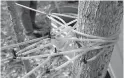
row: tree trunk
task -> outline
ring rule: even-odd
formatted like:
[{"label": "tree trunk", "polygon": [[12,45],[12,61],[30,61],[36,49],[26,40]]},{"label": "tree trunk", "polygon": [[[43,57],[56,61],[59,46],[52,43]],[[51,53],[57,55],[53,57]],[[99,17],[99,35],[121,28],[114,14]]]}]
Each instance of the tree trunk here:
[{"label": "tree trunk", "polygon": [[[77,30],[84,33],[91,35],[103,37],[107,38],[111,36],[117,32],[118,32],[120,28],[120,24],[122,20],[123,14],[123,1],[79,1],[78,14],[78,25]],[[114,47],[114,45],[111,46],[102,48],[90,51],[85,55],[75,60],[73,68],[73,78],[104,78],[106,74],[109,62],[110,62],[111,57]],[[84,64],[83,63],[82,59],[86,58],[85,59],[87,60],[91,58],[102,51],[102,53],[97,58]],[[91,42],[82,42],[82,46],[87,46],[91,44]],[[83,38],[87,38],[79,35],[77,35],[77,36],[78,38],[82,37]]]},{"label": "tree trunk", "polygon": [[[8,8],[10,12],[12,20],[14,26],[14,30],[16,35],[17,41],[19,43],[25,41],[25,37],[23,33],[23,28],[20,21],[19,15],[17,11],[17,7],[16,9],[17,6],[16,6],[14,1],[7,1]],[[29,60],[24,60],[23,62],[27,73],[28,72],[32,69],[32,68],[30,64]],[[35,78],[35,76],[36,75],[32,74],[31,73],[30,78]],[[25,47],[27,45],[18,46],[21,48],[19,49],[21,49]]]}]

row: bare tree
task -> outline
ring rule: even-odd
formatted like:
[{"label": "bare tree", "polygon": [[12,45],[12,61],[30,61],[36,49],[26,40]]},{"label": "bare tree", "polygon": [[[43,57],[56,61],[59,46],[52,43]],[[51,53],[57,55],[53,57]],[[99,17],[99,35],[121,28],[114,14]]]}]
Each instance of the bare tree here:
[{"label": "bare tree", "polygon": [[[109,38],[110,38],[119,31],[120,27],[120,24],[122,20],[123,14],[123,1],[79,1],[78,14],[78,25],[77,30],[86,34],[87,34],[100,37]],[[73,68],[73,78],[104,78],[106,74],[109,62],[110,62],[111,57],[114,47],[114,45],[113,45],[99,49],[92,50],[88,52],[86,54],[79,58],[75,60]],[[82,43],[81,45],[85,47],[86,47],[93,43],[91,42],[85,42],[87,41],[83,42]],[[80,36],[82,35],[77,35],[78,38],[82,37],[83,39],[89,37]],[[95,59],[93,59],[90,61],[87,60],[95,56],[96,56]],[[103,45],[106,45],[111,42],[104,42]],[[98,56],[96,55],[99,54]],[[117,38],[117,35],[116,36]]]},{"label": "bare tree", "polygon": [[[25,37],[23,33],[23,29],[24,30],[21,24],[21,23],[18,13],[17,8],[16,7],[18,6],[16,6],[14,1],[7,1],[8,7],[9,10],[12,18],[12,21],[14,25],[14,30],[16,35],[17,41],[17,43],[24,42],[25,41]],[[29,72],[32,68],[30,64],[29,60],[23,60],[23,61],[25,68],[26,72]],[[35,78],[35,76],[36,75],[32,74],[31,73],[30,78]],[[19,45],[20,49],[22,49],[27,45],[22,45],[24,46],[20,46]]]}]

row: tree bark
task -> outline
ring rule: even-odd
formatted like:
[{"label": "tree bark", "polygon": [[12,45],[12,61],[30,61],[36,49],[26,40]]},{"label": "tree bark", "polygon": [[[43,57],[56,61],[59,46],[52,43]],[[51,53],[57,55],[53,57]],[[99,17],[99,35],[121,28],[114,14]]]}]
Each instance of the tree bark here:
[{"label": "tree bark", "polygon": [[[91,35],[97,36],[104,37],[106,38],[111,36],[117,32],[118,32],[120,28],[120,24],[122,20],[123,16],[123,1],[79,1],[78,14],[78,25],[77,30],[84,33]],[[73,78],[104,78],[106,74],[109,62],[110,62],[111,57],[114,47],[114,45],[107,47],[90,51],[85,55],[75,60],[73,67],[73,72],[72,70],[73,76]],[[91,58],[101,52],[103,53],[94,60],[90,61],[85,64],[84,65],[82,59],[86,58],[86,60],[90,59]],[[87,46],[91,44],[91,42],[82,42],[82,46]],[[79,35],[77,35],[77,36],[78,38],[82,37],[83,38],[87,38]]]},{"label": "tree bark", "polygon": [[[25,37],[23,33],[23,29],[22,25],[20,21],[19,15],[16,7],[18,6],[16,6],[14,1],[7,1],[8,8],[10,12],[12,20],[14,26],[14,30],[16,35],[17,41],[18,43],[23,42],[25,41]],[[25,60],[23,61],[24,65],[24,66],[26,70],[26,72],[29,72],[32,68],[30,64],[29,60]],[[35,75],[33,74],[31,74],[30,78],[35,78]],[[18,46],[21,48],[19,49],[22,49],[27,45]]]}]

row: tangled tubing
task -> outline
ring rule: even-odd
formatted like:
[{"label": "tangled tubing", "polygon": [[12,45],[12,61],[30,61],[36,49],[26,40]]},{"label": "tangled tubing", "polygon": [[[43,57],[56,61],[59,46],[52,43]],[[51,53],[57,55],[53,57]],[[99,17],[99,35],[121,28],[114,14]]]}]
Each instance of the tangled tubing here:
[{"label": "tangled tubing", "polygon": [[[118,40],[118,34],[121,32],[119,31],[115,34],[112,36],[107,38],[103,37],[95,36],[86,34],[78,31],[74,29],[76,27],[67,27],[71,24],[77,21],[77,17],[69,15],[62,14],[56,13],[48,14],[42,12],[25,6],[20,4],[16,3],[16,5],[32,10],[43,14],[46,14],[47,17],[51,20],[55,22],[60,25],[61,25],[61,27],[57,27],[54,23],[53,25],[52,23],[53,29],[54,27],[57,32],[58,30],[61,31],[57,33],[58,35],[63,33],[63,34],[67,35],[63,37],[55,37],[54,41],[55,40],[58,39],[62,39],[68,41],[70,40],[84,42],[82,41],[87,41],[102,42],[98,44],[93,46],[92,44],[90,47],[81,47],[77,49],[66,51],[56,52],[58,53],[53,52],[49,54],[44,54],[35,56],[31,56],[25,57],[23,56],[26,55],[36,51],[40,49],[42,49],[46,47],[52,46],[57,47],[55,44],[51,43],[49,43],[43,46],[40,46],[36,48],[26,51],[28,49],[34,46],[38,43],[42,41],[42,40],[47,38],[48,40],[47,36],[45,37],[43,37],[27,41],[20,43],[14,44],[7,46],[1,47],[1,50],[8,49],[6,48],[11,48],[13,47],[22,45],[34,42],[37,42],[29,46],[24,48],[17,52],[18,57],[16,59],[22,60],[29,59],[41,58],[43,57],[47,58],[44,62],[40,64],[36,67],[27,73],[23,78],[27,78],[29,76],[38,69],[49,61],[51,58],[52,57],[60,55],[66,56],[68,54],[74,53],[81,52],[81,53],[77,55],[72,58],[67,57],[68,59],[68,61],[61,65],[55,68],[50,70],[50,71],[54,71],[59,70],[64,67],[68,65],[71,61],[72,62],[83,55],[87,54],[87,52],[93,50],[102,48],[114,45]],[[75,33],[79,35],[84,36],[88,38],[90,39],[85,39],[73,37],[67,37],[71,32]],[[68,23],[67,23],[62,19],[58,16],[63,16],[73,18],[74,18],[76,19],[72,21]],[[88,61],[86,62],[91,61],[95,59],[103,53],[101,52],[100,51],[97,55],[87,60]],[[55,18],[59,19],[62,22],[57,21]],[[109,41],[109,44],[101,45],[104,43],[108,43]],[[7,59],[3,59],[2,61],[8,60],[8,57]],[[68,32],[65,30],[69,29],[70,31]]]}]

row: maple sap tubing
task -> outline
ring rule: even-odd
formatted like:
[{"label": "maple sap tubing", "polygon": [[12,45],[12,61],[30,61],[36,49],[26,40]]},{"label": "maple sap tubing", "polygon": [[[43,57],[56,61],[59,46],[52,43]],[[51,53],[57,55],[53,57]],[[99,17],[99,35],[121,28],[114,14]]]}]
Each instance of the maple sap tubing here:
[{"label": "maple sap tubing", "polygon": [[[58,8],[61,10],[61,13],[70,13],[77,14],[78,10],[77,8],[73,7],[62,7]],[[73,20],[75,20],[75,18],[71,18],[62,16],[58,16],[61,18],[67,23]],[[52,10],[51,9],[50,13],[58,13],[57,8],[56,8]],[[74,26],[76,22],[73,23],[68,26],[72,26],[73,27]],[[55,18],[53,19],[55,19],[62,23],[59,19]],[[52,21],[50,22],[52,22],[56,25],[59,26],[59,25]]]}]

